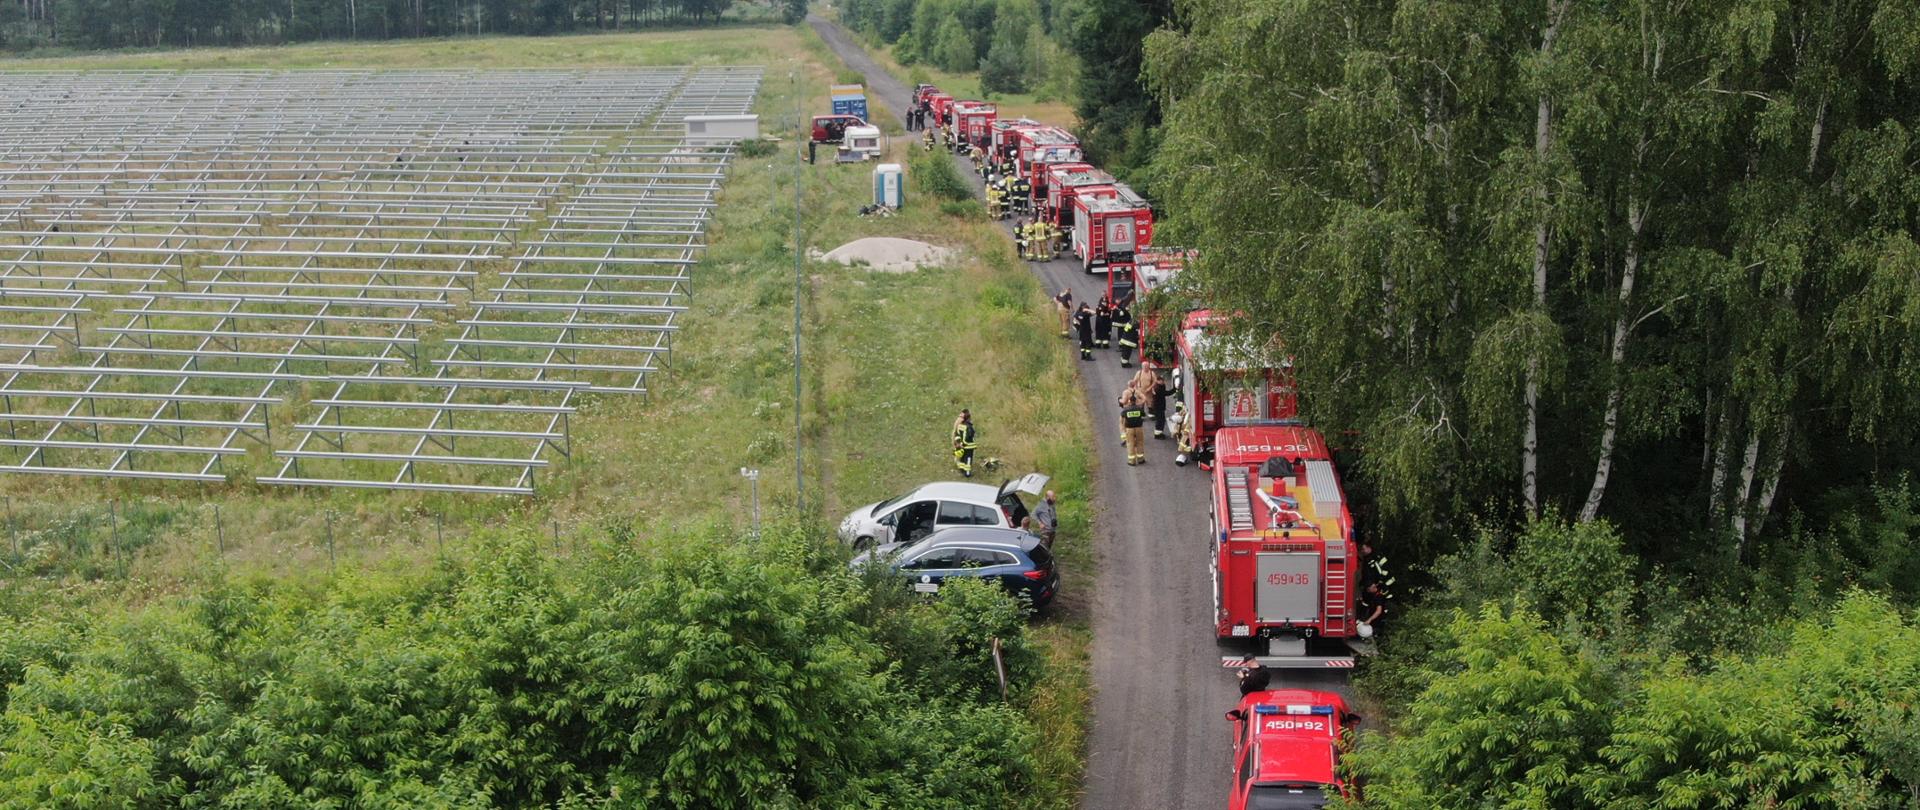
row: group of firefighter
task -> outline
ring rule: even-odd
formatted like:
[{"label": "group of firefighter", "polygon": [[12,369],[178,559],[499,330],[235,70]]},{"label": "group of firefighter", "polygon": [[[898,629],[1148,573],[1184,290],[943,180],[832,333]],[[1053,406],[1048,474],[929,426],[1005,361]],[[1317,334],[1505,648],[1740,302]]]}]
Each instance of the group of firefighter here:
[{"label": "group of firefighter", "polygon": [[1036,214],[1033,209],[1031,181],[1016,171],[1014,166],[1002,156],[991,154],[979,144],[967,142],[952,123],[939,121],[927,102],[921,101],[908,112],[908,128],[924,131],[923,148],[930,152],[938,146],[969,159],[984,182],[988,214],[996,220],[1018,219],[1014,226],[1016,244],[1022,259],[1030,261],[1050,261],[1066,248],[1067,232]]}]

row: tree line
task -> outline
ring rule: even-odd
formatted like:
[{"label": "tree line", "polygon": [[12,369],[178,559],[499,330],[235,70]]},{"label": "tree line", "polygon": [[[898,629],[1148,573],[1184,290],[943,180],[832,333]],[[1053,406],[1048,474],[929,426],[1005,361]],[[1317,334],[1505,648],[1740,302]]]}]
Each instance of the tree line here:
[{"label": "tree line", "polygon": [[1149,180],[1143,170],[1154,147],[1160,107],[1145,91],[1141,79],[1143,38],[1172,16],[1169,0],[851,0],[840,5],[841,19],[850,27],[867,34],[906,65],[927,64],[948,72],[978,72],[983,94],[1032,93],[1044,99],[1064,99],[1072,102],[1079,122],[1075,129],[1091,159],[1125,179],[1143,184]]},{"label": "tree line", "polygon": [[[734,5],[733,0],[0,0],[0,46],[15,50],[36,47],[96,48],[270,44],[333,39],[388,39],[493,34],[541,34],[668,25],[713,24]],[[791,21],[804,16],[804,0],[783,3],[782,13]]]},{"label": "tree line", "polygon": [[1310,3],[1291,0],[1181,0],[1175,19],[1147,40],[1144,78],[1165,116],[1151,170],[1170,218],[1162,233],[1200,250],[1190,277],[1200,303],[1242,314],[1236,327],[1291,354],[1309,419],[1355,451],[1346,469],[1375,547],[1418,569],[1402,581],[1424,590],[1388,624],[1383,654],[1363,667],[1359,682],[1390,707],[1392,734],[1370,734],[1351,763],[1377,807],[1913,807],[1920,791],[1914,748],[1920,511],[1909,482],[1920,467],[1920,182],[1920,14],[1902,0],[1738,0],[1726,3],[1572,0]]},{"label": "tree line", "polygon": [[[762,540],[706,534],[647,549],[610,542],[568,561],[544,555],[533,538],[490,538],[475,555],[430,567],[353,573],[314,586],[211,572],[202,587],[122,612],[64,606],[26,597],[0,599],[0,777],[0,808],[329,807],[953,807],[1032,805],[1039,735],[1024,709],[1043,664],[1027,636],[1026,609],[993,586],[972,581],[946,586],[939,600],[922,600],[892,579],[851,574],[831,541],[812,532],[769,528]],[[997,638],[1009,682],[1004,700],[992,651]]]}]

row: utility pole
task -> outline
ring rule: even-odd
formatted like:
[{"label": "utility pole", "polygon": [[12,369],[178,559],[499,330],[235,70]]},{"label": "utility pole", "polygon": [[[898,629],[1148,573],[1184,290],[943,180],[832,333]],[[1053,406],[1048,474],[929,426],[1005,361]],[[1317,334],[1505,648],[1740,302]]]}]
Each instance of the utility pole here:
[{"label": "utility pole", "polygon": [[[795,211],[793,240],[795,297],[793,304],[794,327],[793,336],[794,438],[797,511],[805,512],[803,463],[802,378],[802,301],[804,293],[803,283],[802,202],[800,158],[797,150],[793,157],[793,176]],[[797,88],[797,71],[789,71],[790,91],[794,98],[794,132],[802,132],[805,124],[801,106],[801,98]]]}]

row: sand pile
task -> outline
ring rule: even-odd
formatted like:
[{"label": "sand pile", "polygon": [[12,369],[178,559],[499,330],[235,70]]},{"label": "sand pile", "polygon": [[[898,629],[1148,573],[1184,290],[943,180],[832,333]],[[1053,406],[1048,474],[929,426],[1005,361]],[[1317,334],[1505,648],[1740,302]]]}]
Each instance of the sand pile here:
[{"label": "sand pile", "polygon": [[888,237],[858,239],[840,246],[815,258],[847,265],[863,264],[882,272],[911,272],[923,266],[937,266],[952,260],[954,250],[914,240]]}]

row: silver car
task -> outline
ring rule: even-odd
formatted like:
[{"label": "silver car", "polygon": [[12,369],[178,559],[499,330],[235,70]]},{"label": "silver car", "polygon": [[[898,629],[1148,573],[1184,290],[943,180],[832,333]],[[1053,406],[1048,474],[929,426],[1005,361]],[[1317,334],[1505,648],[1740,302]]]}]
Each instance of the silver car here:
[{"label": "silver car", "polygon": [[860,550],[893,543],[913,543],[938,529],[953,526],[984,526],[1018,528],[1030,512],[1019,494],[1040,495],[1050,479],[1045,474],[1033,473],[997,486],[960,482],[936,482],[923,485],[903,495],[857,508],[843,520],[838,531],[841,540]]}]

